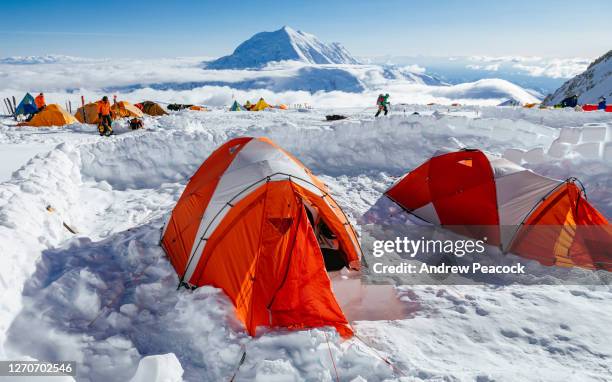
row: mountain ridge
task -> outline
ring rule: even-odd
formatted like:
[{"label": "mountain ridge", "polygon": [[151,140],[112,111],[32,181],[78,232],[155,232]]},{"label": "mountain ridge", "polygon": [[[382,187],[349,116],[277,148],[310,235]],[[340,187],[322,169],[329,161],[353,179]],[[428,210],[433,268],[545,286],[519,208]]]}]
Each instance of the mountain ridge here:
[{"label": "mountain ridge", "polygon": [[612,49],[592,62],[583,73],[579,74],[567,81],[553,93],[547,96],[543,102],[546,105],[553,105],[559,103],[565,98],[573,95],[577,95],[579,104],[596,103],[602,95],[608,98],[612,97]]}]

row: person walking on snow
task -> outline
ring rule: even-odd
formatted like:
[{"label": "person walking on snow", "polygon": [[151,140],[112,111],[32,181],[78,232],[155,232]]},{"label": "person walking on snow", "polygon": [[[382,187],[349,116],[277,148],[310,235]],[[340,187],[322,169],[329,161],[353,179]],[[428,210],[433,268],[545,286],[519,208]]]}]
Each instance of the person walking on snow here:
[{"label": "person walking on snow", "polygon": [[107,96],[104,96],[100,102],[98,102],[98,116],[99,120],[98,125],[98,129],[101,136],[104,135],[108,136],[113,133],[112,128],[111,106]]},{"label": "person walking on snow", "polygon": [[44,95],[41,91],[38,96],[36,96],[34,101],[37,108],[37,113],[46,107],[46,103]]},{"label": "person walking on snow", "polygon": [[606,97],[602,95],[599,99],[598,108],[598,110],[605,110],[607,105],[606,104]]},{"label": "person walking on snow", "polygon": [[385,117],[388,113],[389,98],[389,94],[388,93],[384,95],[380,94],[377,100],[377,102],[378,110],[374,117],[378,117],[380,115],[381,111],[385,111],[384,112]]}]

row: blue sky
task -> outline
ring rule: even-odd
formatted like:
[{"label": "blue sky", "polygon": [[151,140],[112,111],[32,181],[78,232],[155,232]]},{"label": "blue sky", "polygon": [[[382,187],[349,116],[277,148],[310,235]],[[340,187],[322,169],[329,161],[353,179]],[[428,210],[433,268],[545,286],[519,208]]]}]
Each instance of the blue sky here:
[{"label": "blue sky", "polygon": [[356,56],[406,55],[445,56],[468,55],[535,55],[547,57],[596,57],[612,49],[612,29],[610,0],[591,0],[587,3],[559,0],[435,0],[431,1],[391,0],[380,1],[342,0],[277,1],[257,0],[246,2],[237,0],[224,2],[196,0],[182,1],[158,0],[136,1],[104,1],[50,0],[23,1],[3,0],[0,8],[4,17],[0,17],[0,57],[19,55],[61,54],[94,57],[139,57],[218,56],[230,53],[241,42],[257,32],[277,29],[284,25],[315,34],[324,41],[340,41]]}]

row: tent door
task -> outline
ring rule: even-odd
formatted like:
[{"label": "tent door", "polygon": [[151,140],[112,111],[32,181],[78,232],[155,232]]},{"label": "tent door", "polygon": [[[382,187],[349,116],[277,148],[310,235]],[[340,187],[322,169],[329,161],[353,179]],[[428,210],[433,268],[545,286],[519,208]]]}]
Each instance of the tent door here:
[{"label": "tent door", "polygon": [[346,260],[346,255],[340,248],[336,235],[319,215],[314,207],[304,200],[303,203],[309,222],[315,233],[324,260],[326,271],[337,271],[347,266]]}]

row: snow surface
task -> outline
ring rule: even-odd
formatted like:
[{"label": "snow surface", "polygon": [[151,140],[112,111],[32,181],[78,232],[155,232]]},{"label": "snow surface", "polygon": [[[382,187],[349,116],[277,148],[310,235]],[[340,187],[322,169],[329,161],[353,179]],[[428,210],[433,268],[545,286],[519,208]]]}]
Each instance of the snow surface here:
[{"label": "snow surface", "polygon": [[[420,164],[441,147],[476,147],[507,157],[545,175],[561,179],[573,175],[584,181],[590,201],[609,218],[612,214],[612,116],[602,113],[467,106],[459,108],[396,104],[390,117],[373,120],[374,108],[292,110],[253,113],[216,111],[207,113],[184,111],[157,118],[145,117],[146,130],[131,132],[118,128],[118,135],[102,140],[91,126],[77,124],[66,128],[15,128],[12,120],[1,120],[0,142],[15,145],[37,144],[44,140],[57,146],[32,158],[0,186],[0,359],[77,360],[79,381],[152,380],[168,364],[168,381],[178,379],[182,369],[184,381],[230,380],[244,348],[248,354],[235,379],[239,381],[312,380],[332,381],[336,379],[330,353],[342,381],[499,381],[538,380],[607,381],[611,375],[612,289],[608,286],[402,286],[395,290],[398,308],[391,320],[358,319],[352,322],[360,339],[341,340],[335,331],[327,328],[290,332],[273,329],[251,339],[235,317],[231,303],[222,292],[212,287],[176,291],[177,276],[158,245],[160,227],[192,174],[212,150],[230,138],[244,135],[267,136],[299,158],[328,184],[335,198],[360,230],[361,218],[379,206],[383,191],[399,176]],[[324,116],[333,112],[351,116],[346,121],[324,122]],[[334,289],[342,296],[347,285],[342,276],[334,278]],[[75,236],[61,224],[65,222],[79,232]],[[12,159],[1,153],[3,163]],[[393,369],[381,357],[393,363]]]},{"label": "snow surface", "polygon": [[296,31],[287,25],[278,30],[271,32],[262,32],[258,33],[239,45],[231,55],[222,57],[206,64],[209,69],[237,69],[260,68],[271,62],[284,61],[297,61],[309,64],[358,64],[357,60],[339,43],[326,44],[320,41],[316,36],[300,31]]},{"label": "snow surface", "polygon": [[592,104],[597,103],[600,97],[605,95],[608,99],[612,98],[612,50],[591,63],[587,69],[582,73],[567,81],[551,95],[547,97],[543,102],[548,105],[554,105],[559,103],[565,98],[574,95],[578,95],[579,104],[584,104],[588,103]]}]

